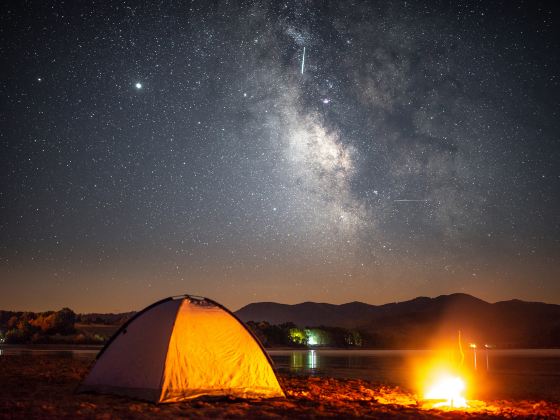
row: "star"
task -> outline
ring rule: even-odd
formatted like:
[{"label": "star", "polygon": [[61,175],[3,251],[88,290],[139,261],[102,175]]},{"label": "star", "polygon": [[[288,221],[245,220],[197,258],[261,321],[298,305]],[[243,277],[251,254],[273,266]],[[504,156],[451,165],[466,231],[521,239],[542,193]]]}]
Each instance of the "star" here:
[{"label": "star", "polygon": [[[71,277],[77,291],[91,285],[89,294],[67,301],[75,311],[102,310],[114,307],[131,308],[177,286],[184,273],[190,289],[241,308],[255,290],[260,298],[294,300],[313,298],[339,301],[361,299],[383,300],[454,291],[458,286],[496,300],[511,296],[507,281],[514,281],[521,297],[560,301],[557,266],[551,256],[560,255],[557,158],[560,121],[557,117],[560,65],[551,52],[556,43],[555,22],[544,6],[525,6],[508,11],[508,20],[492,19],[503,11],[485,4],[446,11],[437,19],[423,3],[392,7],[390,14],[364,1],[358,13],[340,13],[339,9],[289,5],[285,11],[274,2],[252,2],[215,8],[203,1],[186,14],[172,6],[159,14],[151,7],[122,11],[122,2],[110,2],[99,21],[104,34],[82,39],[84,27],[73,43],[60,19],[79,22],[90,9],[57,7],[55,14],[34,8],[28,18],[16,12],[3,16],[3,36],[13,48],[5,65],[9,79],[2,91],[9,102],[1,142],[12,152],[0,167],[2,207],[9,217],[0,219],[0,277],[12,272],[11,260],[17,261],[12,293],[0,294],[0,306],[43,307],[46,297],[58,306],[57,282]],[[44,267],[52,284],[48,297],[20,292],[44,281],[37,268]],[[97,306],[109,283],[91,281],[97,277],[119,277],[109,300]],[[333,289],[350,272],[354,273],[354,288]],[[269,287],[278,278],[286,279],[284,288]],[[44,32],[50,34],[38,44],[32,34]],[[367,260],[360,279],[352,270]],[[111,267],[122,252],[128,263]],[[538,31],[524,17],[536,14]],[[497,283],[489,290],[486,281],[495,278]],[[230,247],[237,249],[234,257],[226,255]],[[172,276],[165,270],[180,265]],[[5,201],[25,204],[5,207]],[[264,262],[256,272],[252,266]]]}]

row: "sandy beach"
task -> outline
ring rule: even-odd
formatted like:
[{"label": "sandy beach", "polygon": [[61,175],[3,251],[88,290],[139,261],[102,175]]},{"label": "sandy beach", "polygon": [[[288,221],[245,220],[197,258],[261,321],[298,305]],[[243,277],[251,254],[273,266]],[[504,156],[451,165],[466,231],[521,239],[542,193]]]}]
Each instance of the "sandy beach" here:
[{"label": "sandy beach", "polygon": [[307,418],[330,417],[405,418],[556,418],[560,417],[560,404],[554,402],[525,400],[472,402],[469,409],[457,411],[426,409],[414,394],[402,389],[368,381],[280,375],[280,379],[288,397],[282,400],[202,400],[173,404],[154,404],[108,395],[78,394],[74,392],[93,361],[87,359],[47,356],[22,356],[0,357],[0,418],[13,419],[46,418],[92,418],[103,419],[126,418],[229,418]]}]

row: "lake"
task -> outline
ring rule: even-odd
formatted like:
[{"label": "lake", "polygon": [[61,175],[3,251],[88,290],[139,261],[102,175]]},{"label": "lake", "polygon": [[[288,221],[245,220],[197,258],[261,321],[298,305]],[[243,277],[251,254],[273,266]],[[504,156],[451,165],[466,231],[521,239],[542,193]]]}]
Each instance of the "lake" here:
[{"label": "lake", "polygon": [[[479,351],[477,355],[477,368],[473,377],[473,383],[476,388],[470,392],[472,399],[528,399],[560,401],[560,349],[499,350],[494,349],[489,351]],[[278,371],[304,375],[312,375],[342,378],[355,378],[394,385],[415,391],[416,384],[412,373],[412,366],[429,360],[434,354],[428,350],[305,350],[289,351],[269,350]],[[474,363],[472,352],[467,352],[465,362],[472,367]]]},{"label": "lake", "polygon": [[[434,354],[427,350],[268,350],[278,372],[299,375],[362,379],[399,386],[414,391],[415,386],[411,372],[411,361],[414,360],[416,364],[428,359]],[[476,389],[470,393],[473,399],[543,399],[560,402],[560,349],[526,350],[502,350],[494,349],[487,352],[479,351],[477,357],[478,367],[475,377]],[[0,350],[0,356],[21,355],[43,355],[57,357],[94,358],[99,351],[99,347],[48,347],[2,346]],[[473,363],[471,351],[467,355],[466,363]]]}]

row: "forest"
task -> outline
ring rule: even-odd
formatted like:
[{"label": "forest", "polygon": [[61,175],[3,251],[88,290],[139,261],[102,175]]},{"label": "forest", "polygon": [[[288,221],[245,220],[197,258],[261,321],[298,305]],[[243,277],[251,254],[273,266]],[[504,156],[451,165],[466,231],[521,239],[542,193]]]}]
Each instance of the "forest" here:
[{"label": "forest", "polygon": [[71,308],[64,308],[58,311],[49,311],[37,313],[33,312],[28,312],[0,311],[0,342],[8,344],[95,344],[102,343],[105,339],[105,337],[76,330],[76,322],[79,318]]}]

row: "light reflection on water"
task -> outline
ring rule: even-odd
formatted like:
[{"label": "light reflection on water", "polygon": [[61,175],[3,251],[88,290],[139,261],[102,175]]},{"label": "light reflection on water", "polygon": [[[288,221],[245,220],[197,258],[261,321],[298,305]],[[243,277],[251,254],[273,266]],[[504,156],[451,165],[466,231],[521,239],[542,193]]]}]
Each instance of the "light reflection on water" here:
[{"label": "light reflection on water", "polygon": [[309,360],[309,364],[311,369],[315,369],[317,366],[317,358],[315,350],[311,350],[308,354]]},{"label": "light reflection on water", "polygon": [[[306,352],[292,352],[290,356],[290,368],[293,370],[309,369],[313,370],[317,368],[317,355],[315,350],[310,350]],[[274,359],[274,355],[270,357]]]},{"label": "light reflection on water", "polygon": [[[267,350],[278,369],[287,369],[295,373],[303,373],[308,374],[319,373],[324,370],[353,370],[360,371],[367,376],[373,370],[383,371],[387,369],[392,370],[404,365],[406,360],[428,358],[434,354],[431,350],[334,350],[312,349],[308,350]],[[543,370],[540,366],[540,362],[547,361],[553,363],[555,367],[548,373],[560,376],[560,349],[509,349],[487,351],[478,357],[485,362],[480,364],[479,370],[514,370],[518,373],[538,373]],[[468,363],[472,363],[472,356],[467,354]],[[492,360],[497,363],[495,367],[491,367]],[[523,361],[523,367],[517,362]],[[547,365],[547,371],[552,366]]]},{"label": "light reflection on water", "polygon": [[392,382],[399,381],[399,376],[403,376],[406,369],[403,359],[407,357],[428,354],[424,351],[408,351],[356,350],[352,351],[311,349],[312,350],[270,350],[269,353],[278,370],[295,374],[318,376],[330,376],[344,378],[353,378]]}]

